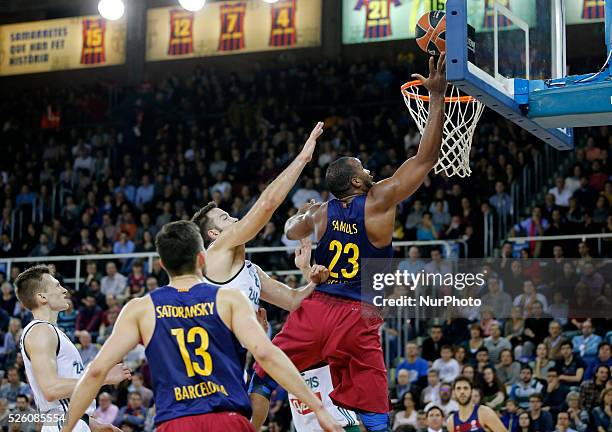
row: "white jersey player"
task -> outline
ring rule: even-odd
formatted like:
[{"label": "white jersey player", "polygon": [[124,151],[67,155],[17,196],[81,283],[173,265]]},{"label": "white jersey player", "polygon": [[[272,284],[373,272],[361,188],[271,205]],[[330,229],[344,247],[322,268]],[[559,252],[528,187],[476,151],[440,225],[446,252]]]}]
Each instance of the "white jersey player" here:
[{"label": "white jersey player", "polygon": [[[17,297],[23,306],[32,311],[34,318],[23,330],[20,345],[28,380],[32,390],[37,408],[44,425],[41,432],[59,432],[65,420],[70,402],[70,397],[79,378],[84,370],[82,359],[77,349],[71,341],[57,326],[57,317],[59,312],[67,309],[70,301],[67,290],[54,278],[48,266],[39,265],[30,268],[19,275],[15,281]],[[120,431],[114,426],[97,422],[92,416],[96,402],[92,400],[84,418],[80,420],[74,430],[78,432],[95,431]],[[116,365],[106,377],[106,384],[117,384],[131,376],[130,370],[121,365]]]},{"label": "white jersey player", "polygon": [[[350,410],[335,406],[328,395],[333,389],[330,371],[328,364],[323,366],[304,371],[301,374],[304,380],[314,393],[318,397],[322,400],[324,406],[334,419],[340,423],[345,429],[345,431],[359,431],[359,423],[356,414]],[[315,414],[306,405],[293,395],[288,394],[294,427],[297,432],[321,432],[322,430],[319,425]]]}]

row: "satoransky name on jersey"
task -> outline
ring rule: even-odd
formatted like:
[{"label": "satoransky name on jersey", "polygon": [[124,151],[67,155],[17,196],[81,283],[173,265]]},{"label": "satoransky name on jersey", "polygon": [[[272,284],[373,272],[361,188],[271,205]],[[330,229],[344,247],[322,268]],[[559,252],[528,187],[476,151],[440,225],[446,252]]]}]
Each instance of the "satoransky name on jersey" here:
[{"label": "satoransky name on jersey", "polygon": [[204,302],[188,306],[174,306],[170,305],[156,306],[156,315],[158,319],[167,318],[191,318],[203,316],[210,316],[214,314],[214,302]]}]

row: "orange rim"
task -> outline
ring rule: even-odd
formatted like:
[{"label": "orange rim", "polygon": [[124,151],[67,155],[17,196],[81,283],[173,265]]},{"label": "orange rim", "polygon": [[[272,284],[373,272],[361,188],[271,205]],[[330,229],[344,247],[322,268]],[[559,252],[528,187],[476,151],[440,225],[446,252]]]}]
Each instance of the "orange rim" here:
[{"label": "orange rim", "polygon": [[[430,97],[427,95],[423,95],[413,94],[406,91],[409,88],[422,85],[422,82],[419,80],[415,80],[406,83],[400,87],[403,94],[411,99],[419,99],[426,102],[430,102]],[[476,102],[478,100],[471,96],[456,96],[452,97],[446,96],[445,99],[445,103],[457,102],[464,103]]]}]

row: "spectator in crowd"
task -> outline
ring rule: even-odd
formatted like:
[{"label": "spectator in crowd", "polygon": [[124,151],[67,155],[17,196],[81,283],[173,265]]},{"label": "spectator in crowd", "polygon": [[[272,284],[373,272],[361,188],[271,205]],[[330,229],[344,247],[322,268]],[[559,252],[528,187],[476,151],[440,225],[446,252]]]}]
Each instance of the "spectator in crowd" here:
[{"label": "spectator in crowd", "polygon": [[542,384],[533,377],[533,372],[530,366],[526,365],[521,366],[520,380],[512,386],[509,397],[517,401],[517,403],[521,409],[526,409],[530,408],[530,397],[535,394],[540,394],[543,388]]},{"label": "spectator in crowd", "polygon": [[501,418],[502,422],[506,428],[508,432],[515,432],[518,430],[519,408],[515,400],[511,399],[507,399],[505,405],[505,410]]},{"label": "spectator in crowd", "polygon": [[30,389],[28,385],[20,380],[19,372],[16,367],[10,367],[7,371],[7,382],[0,386],[0,398],[4,398],[8,400],[9,408],[14,407],[17,401],[17,397],[20,395],[26,395],[28,398],[31,394]]},{"label": "spectator in crowd", "polygon": [[572,343],[568,341],[561,342],[561,359],[557,361],[556,367],[560,374],[560,381],[569,386],[577,386],[582,380],[586,366],[583,360],[578,356],[573,353]]},{"label": "spectator in crowd", "polygon": [[578,432],[570,427],[570,423],[569,414],[566,412],[559,412],[557,416],[557,422],[555,430],[555,432]]},{"label": "spectator in crowd", "polygon": [[535,360],[529,362],[529,364],[532,368],[534,372],[534,377],[541,380],[545,380],[547,375],[548,371],[555,367],[556,362],[549,358],[547,349],[546,344],[542,343],[537,346],[536,352],[536,356]]},{"label": "spectator in crowd", "polygon": [[593,411],[593,420],[592,424],[594,428],[598,432],[607,432],[612,424],[612,388],[607,388],[603,390],[600,396],[600,404]]},{"label": "spectator in crowd", "polygon": [[514,361],[513,354],[511,349],[505,349],[500,352],[500,362],[496,368],[496,373],[502,382],[507,386],[511,386],[517,382],[520,378],[521,367],[518,362]]},{"label": "spectator in crowd", "polygon": [[555,180],[555,187],[550,189],[548,193],[553,195],[555,200],[555,205],[566,208],[569,207],[569,200],[571,197],[573,192],[566,186],[564,177],[558,176]]},{"label": "spectator in crowd", "polygon": [[10,412],[8,406],[8,402],[6,398],[0,398],[0,427],[4,431],[9,430],[9,416]]},{"label": "spectator in crowd", "polygon": [[29,395],[21,393],[17,395],[16,400],[15,408],[13,412],[17,415],[15,424],[10,424],[12,429],[17,423],[19,426],[19,431],[24,432],[33,432],[37,431],[37,423],[35,420],[36,411],[30,406]]},{"label": "spectator in crowd", "polygon": [[605,388],[610,378],[610,370],[606,365],[601,365],[596,369],[594,379],[583,381],[580,386],[580,397],[583,406],[589,413],[598,404],[601,393]]},{"label": "spectator in crowd", "polygon": [[426,424],[428,432],[440,432],[444,430],[444,424],[445,416],[443,411],[437,406],[431,406],[426,412]]},{"label": "spectator in crowd", "polygon": [[484,339],[482,336],[482,328],[479,324],[475,323],[470,325],[470,338],[464,345],[468,354],[468,358],[472,361],[474,360],[477,352],[480,348],[484,346]]},{"label": "spectator in crowd", "polygon": [[117,267],[115,263],[111,261],[106,264],[106,276],[103,277],[101,281],[101,290],[102,294],[106,295],[111,294],[119,298],[124,296],[127,285],[127,278],[117,271]]},{"label": "spectator in crowd", "polygon": [[544,393],[543,408],[544,410],[550,412],[555,417],[565,405],[567,395],[570,389],[559,381],[559,372],[554,368],[547,371],[546,380],[547,385]]},{"label": "spectator in crowd", "polygon": [[444,413],[445,417],[459,410],[459,406],[457,402],[452,398],[452,386],[450,383],[442,382],[439,388],[439,392],[438,403],[431,402],[425,407],[425,411],[427,411],[434,406],[438,406]]},{"label": "spectator in crowd", "polygon": [[87,294],[83,300],[83,306],[80,307],[77,316],[75,326],[76,330],[74,335],[78,338],[80,338],[82,332],[86,330],[93,340],[97,339],[98,334],[102,318],[102,309],[96,303],[95,299],[91,294]]},{"label": "spectator in crowd", "polygon": [[95,412],[95,417],[102,423],[109,424],[113,424],[117,416],[119,409],[116,405],[112,403],[112,396],[107,392],[102,392],[98,397],[98,405]]},{"label": "spectator in crowd", "polygon": [[92,343],[92,338],[87,330],[81,330],[79,333],[79,345],[78,350],[83,362],[83,366],[87,366],[95,357],[99,351],[99,347]]},{"label": "spectator in crowd", "polygon": [[495,318],[499,320],[507,320],[510,316],[512,305],[512,300],[509,294],[501,290],[498,277],[493,276],[488,279],[488,293],[482,297],[482,304],[491,308]]},{"label": "spectator in crowd", "polygon": [[511,343],[506,339],[502,337],[501,330],[499,323],[497,321],[491,325],[491,336],[487,337],[484,342],[484,347],[486,347],[488,351],[490,359],[495,365],[499,362],[500,356],[501,351],[507,349],[511,349]]},{"label": "spectator in crowd", "polygon": [[432,367],[433,369],[438,370],[439,378],[444,382],[453,382],[460,374],[460,367],[458,362],[453,357],[453,351],[452,347],[448,345],[441,346],[440,357],[433,362]]},{"label": "spectator in crowd", "polygon": [[495,369],[491,367],[486,367],[483,372],[482,377],[482,382],[478,384],[483,393],[483,403],[495,410],[501,408],[507,396],[505,386],[496,374]]},{"label": "spectator in crowd", "polygon": [[393,430],[396,431],[400,426],[405,425],[409,425],[415,428],[417,427],[417,412],[416,408],[414,395],[410,392],[404,392],[402,399],[402,405],[403,409],[397,412],[394,417],[393,422]]},{"label": "spectator in crowd", "polygon": [[535,430],[532,424],[531,418],[529,413],[526,411],[524,411],[519,414],[518,421],[518,432],[534,432]]},{"label": "spectator in crowd", "polygon": [[579,432],[583,432],[587,429],[589,422],[589,415],[587,411],[582,407],[580,398],[580,394],[576,391],[570,391],[566,398],[567,407],[567,411],[570,417],[570,424],[572,428]]},{"label": "spectator in crowd", "polygon": [[427,405],[431,404],[436,406],[440,404],[439,393],[441,384],[439,378],[439,372],[435,369],[429,369],[427,376],[427,386],[422,390],[421,395],[422,405]]},{"label": "spectator in crowd", "polygon": [[560,352],[561,348],[561,343],[566,340],[562,334],[562,328],[560,323],[556,321],[551,321],[549,324],[548,335],[543,342],[546,347],[548,353],[548,357],[552,360],[557,361],[562,357]]},{"label": "spectator in crowd", "polygon": [[538,393],[533,393],[529,398],[529,408],[532,424],[535,431],[554,431],[554,425],[552,416],[548,411],[542,410],[543,400],[542,395]]},{"label": "spectator in crowd", "polygon": [[595,371],[600,365],[604,365],[608,367],[612,367],[612,359],[611,346],[609,342],[604,341],[599,344],[598,350],[598,354],[596,360],[589,365],[585,373],[584,378],[586,380],[593,378]]},{"label": "spectator in crowd", "polygon": [[422,357],[431,364],[440,357],[440,351],[442,346],[447,344],[443,339],[443,334],[442,327],[438,325],[431,326],[430,337],[425,339],[423,342],[422,351]]},{"label": "spectator in crowd", "polygon": [[391,398],[396,400],[401,401],[403,396],[405,392],[409,391],[411,387],[409,370],[405,369],[399,369],[396,375],[396,385],[394,389],[394,394]]},{"label": "spectator in crowd", "polygon": [[417,344],[413,341],[407,343],[405,348],[406,358],[396,366],[396,374],[399,374],[400,371],[404,369],[408,371],[409,377],[409,381],[411,384],[416,382],[422,378],[427,377],[428,370],[429,366],[427,362],[418,356],[418,349]]},{"label": "spectator in crowd", "polygon": [[131,393],[136,392],[140,394],[142,401],[142,405],[146,408],[150,407],[153,400],[153,392],[148,388],[144,386],[144,379],[142,373],[135,373],[132,377],[132,382],[128,388],[128,391]]},{"label": "spectator in crowd", "polygon": [[147,413],[146,409],[142,404],[142,396],[137,392],[130,392],[128,398],[128,405],[120,409],[119,409],[114,425],[121,428],[126,424],[135,429],[142,430],[145,422]]},{"label": "spectator in crowd", "polygon": [[581,335],[576,336],[572,339],[573,351],[577,354],[588,364],[595,362],[598,351],[598,347],[602,340],[600,336],[593,333],[593,326],[591,320],[585,320],[581,326]]}]

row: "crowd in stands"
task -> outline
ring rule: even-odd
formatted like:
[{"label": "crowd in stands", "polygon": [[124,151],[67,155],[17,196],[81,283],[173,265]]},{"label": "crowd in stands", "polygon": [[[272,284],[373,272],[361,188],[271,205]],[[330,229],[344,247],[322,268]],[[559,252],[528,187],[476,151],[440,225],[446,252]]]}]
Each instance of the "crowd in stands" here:
[{"label": "crowd in stands", "polygon": [[[91,361],[112,330],[121,307],[132,298],[142,296],[169,281],[158,260],[113,260],[112,253],[154,252],[154,235],[167,222],[189,218],[199,207],[212,200],[235,217],[243,217],[268,183],[293,159],[317,119],[325,119],[325,130],[311,163],[285,203],[251,245],[262,246],[294,245],[283,236],[283,222],[307,201],[329,199],[324,179],[326,166],[338,156],[357,156],[378,179],[390,176],[403,161],[417,152],[420,136],[399,95],[399,87],[414,72],[422,72],[411,56],[399,56],[395,62],[334,62],[276,64],[273,70],[258,66],[249,77],[198,69],[186,77],[172,76],[158,83],[146,82],[135,88],[114,88],[120,103],[111,106],[105,88],[50,88],[10,94],[0,102],[1,136],[4,151],[0,166],[0,257],[109,254],[109,261],[86,261],[78,288],[69,282],[74,306],[59,315],[58,325],[77,343],[85,364]],[[436,404],[445,416],[455,408],[449,385],[459,373],[472,377],[477,385],[473,398],[498,410],[512,431],[609,432],[612,404],[610,385],[610,327],[603,317],[588,319],[585,310],[611,310],[611,280],[593,257],[610,256],[612,241],[600,246],[590,242],[533,242],[515,247],[507,242],[501,249],[503,267],[491,271],[482,295],[489,297],[490,310],[473,311],[427,329],[428,335],[412,333],[413,342],[397,347],[392,357],[403,357],[390,364],[390,395],[398,404],[392,429],[400,431],[425,429],[428,408]],[[394,235],[395,240],[462,239],[469,244],[469,257],[483,257],[484,217],[491,212],[510,218],[522,210],[513,208],[507,190],[542,147],[528,133],[487,112],[478,126],[472,150],[472,177],[458,181],[431,174],[412,197],[400,205]],[[540,207],[513,228],[517,234],[612,233],[610,163],[612,136],[604,126],[581,134],[572,172],[560,176]],[[5,372],[0,392],[0,425],[6,429],[8,413],[33,409],[18,343],[21,330],[32,317],[17,303],[11,283],[24,266],[15,264],[0,275],[0,368]],[[142,346],[129,354],[125,361],[136,373],[131,383],[105,388],[98,398],[98,416],[128,431],[152,430],[154,413],[149,372]],[[529,261],[533,257],[554,257],[568,284],[556,291]],[[288,403],[279,389],[270,417],[270,431],[289,431]],[[292,258],[285,253],[254,256],[260,267],[272,271],[292,268]],[[439,249],[411,248],[406,263],[422,265],[442,259]],[[75,277],[74,263],[56,262],[57,274],[69,280]],[[270,307],[269,316],[275,332],[279,330],[286,314]],[[299,280],[289,275],[284,282],[297,288]],[[22,430],[34,430],[34,425],[23,425]]]}]

